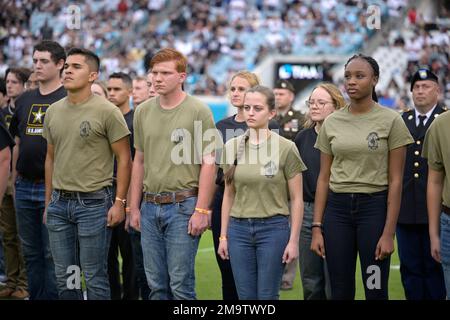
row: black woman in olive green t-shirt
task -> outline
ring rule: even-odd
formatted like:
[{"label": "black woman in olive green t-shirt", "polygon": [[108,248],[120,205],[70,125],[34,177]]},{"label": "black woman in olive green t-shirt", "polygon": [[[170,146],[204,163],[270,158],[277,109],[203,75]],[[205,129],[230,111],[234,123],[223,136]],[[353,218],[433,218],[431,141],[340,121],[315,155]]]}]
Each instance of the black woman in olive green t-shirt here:
[{"label": "black woman in olive green t-shirt", "polygon": [[351,57],[345,66],[344,85],[350,100],[350,104],[329,116],[324,122],[317,139],[316,146],[321,152],[321,166],[316,191],[313,227],[312,250],[326,259],[330,277],[332,299],[354,299],[356,259],[359,254],[366,299],[387,299],[390,256],[394,250],[394,237],[401,198],[403,172],[406,148],[413,140],[400,115],[394,111],[378,105],[375,89],[379,76],[379,68],[375,59],[360,54]]}]

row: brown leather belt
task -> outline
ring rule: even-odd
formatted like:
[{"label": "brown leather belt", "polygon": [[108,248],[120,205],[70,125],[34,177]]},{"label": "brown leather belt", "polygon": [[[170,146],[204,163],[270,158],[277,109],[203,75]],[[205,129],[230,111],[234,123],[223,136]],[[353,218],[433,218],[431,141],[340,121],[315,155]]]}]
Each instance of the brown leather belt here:
[{"label": "brown leather belt", "polygon": [[445,206],[446,205],[442,205],[442,211],[447,214],[450,215],[450,208]]},{"label": "brown leather belt", "polygon": [[198,192],[198,188],[194,188],[192,189],[179,191],[177,192],[165,192],[156,194],[154,193],[145,193],[144,195],[144,199],[146,202],[150,202],[156,204],[160,204],[177,203],[185,201],[186,199],[190,197],[197,196]]}]

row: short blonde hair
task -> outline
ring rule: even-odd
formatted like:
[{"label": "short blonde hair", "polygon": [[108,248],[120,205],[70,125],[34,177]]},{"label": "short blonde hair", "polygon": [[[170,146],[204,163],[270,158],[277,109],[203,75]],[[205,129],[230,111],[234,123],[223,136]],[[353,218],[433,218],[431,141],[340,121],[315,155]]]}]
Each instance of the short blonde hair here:
[{"label": "short blonde hair", "polygon": [[243,70],[236,73],[232,76],[230,81],[229,83],[229,87],[231,86],[231,82],[236,78],[242,78],[246,80],[250,85],[251,88],[260,84],[260,81],[258,77],[255,73],[250,72],[246,70]]}]

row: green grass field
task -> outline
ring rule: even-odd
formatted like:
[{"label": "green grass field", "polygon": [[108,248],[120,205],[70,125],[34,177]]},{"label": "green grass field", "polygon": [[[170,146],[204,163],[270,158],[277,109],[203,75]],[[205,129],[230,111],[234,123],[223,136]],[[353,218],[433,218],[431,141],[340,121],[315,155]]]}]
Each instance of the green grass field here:
[{"label": "green grass field", "polygon": [[[211,231],[208,231],[203,234],[200,244],[196,259],[196,291],[199,300],[221,300],[221,279],[220,272],[215,259],[212,235]],[[403,288],[401,284],[399,266],[399,260],[396,250],[391,259],[391,265],[389,281],[389,296],[391,300],[405,300]],[[302,300],[303,296],[299,272],[298,270],[293,289],[288,291],[280,291],[280,300]],[[363,286],[361,277],[360,269],[358,265],[357,270],[356,281],[357,285],[356,292],[356,299],[361,300],[365,299]]]}]

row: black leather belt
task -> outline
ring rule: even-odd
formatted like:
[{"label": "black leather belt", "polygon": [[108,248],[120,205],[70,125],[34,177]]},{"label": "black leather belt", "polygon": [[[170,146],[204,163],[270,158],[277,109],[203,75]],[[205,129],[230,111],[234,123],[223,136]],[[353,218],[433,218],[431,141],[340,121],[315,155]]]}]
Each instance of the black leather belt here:
[{"label": "black leather belt", "polygon": [[450,215],[450,208],[445,206],[446,205],[442,205],[442,211],[447,214]]},{"label": "black leather belt", "polygon": [[106,188],[91,192],[85,192],[69,191],[60,189],[56,189],[53,191],[57,192],[60,198],[69,199],[104,199],[106,194],[105,189]]}]

